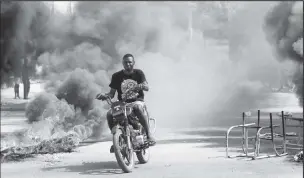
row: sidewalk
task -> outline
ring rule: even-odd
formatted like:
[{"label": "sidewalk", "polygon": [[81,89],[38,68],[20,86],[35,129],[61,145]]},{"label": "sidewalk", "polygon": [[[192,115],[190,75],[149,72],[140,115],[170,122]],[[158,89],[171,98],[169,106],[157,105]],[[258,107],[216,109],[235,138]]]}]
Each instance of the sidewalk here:
[{"label": "sidewalk", "polygon": [[43,84],[39,83],[31,83],[29,97],[27,100],[23,99],[23,85],[22,83],[20,84],[19,93],[20,99],[14,99],[15,95],[14,94],[14,88],[11,88],[1,89],[1,115],[3,111],[24,111],[26,104],[37,94],[43,91]]}]

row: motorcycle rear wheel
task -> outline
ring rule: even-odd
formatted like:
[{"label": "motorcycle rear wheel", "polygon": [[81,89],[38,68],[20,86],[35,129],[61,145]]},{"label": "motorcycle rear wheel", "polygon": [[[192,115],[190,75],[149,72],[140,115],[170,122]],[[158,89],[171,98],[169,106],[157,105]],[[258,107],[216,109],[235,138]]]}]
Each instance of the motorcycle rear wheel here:
[{"label": "motorcycle rear wheel", "polygon": [[150,152],[148,147],[147,149],[143,149],[140,151],[136,152],[136,155],[140,164],[144,164],[148,162],[150,157]]},{"label": "motorcycle rear wheel", "polygon": [[[114,151],[117,162],[120,167],[125,173],[129,173],[132,172],[135,163],[134,162],[134,156],[132,147],[130,151],[129,149],[128,151],[127,142],[124,137],[125,137],[123,133],[119,128],[113,136],[113,141]],[[124,154],[125,154],[129,157],[129,161],[127,158],[125,158]],[[120,148],[122,147],[122,143],[125,147],[124,148]],[[127,159],[128,163],[125,162],[125,159]]]},{"label": "motorcycle rear wheel", "polygon": [[[150,152],[149,148],[145,148],[147,149],[141,149],[141,150],[136,152],[136,155],[140,164],[144,164],[148,162],[150,157]],[[142,134],[145,136],[146,134],[144,130],[145,129],[141,129]]]}]

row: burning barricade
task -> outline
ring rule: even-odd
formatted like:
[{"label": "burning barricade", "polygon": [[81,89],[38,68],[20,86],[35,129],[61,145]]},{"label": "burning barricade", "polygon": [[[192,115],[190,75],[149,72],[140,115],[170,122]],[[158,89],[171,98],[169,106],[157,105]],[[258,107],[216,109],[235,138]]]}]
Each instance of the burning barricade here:
[{"label": "burning barricade", "polygon": [[44,140],[39,143],[35,145],[25,146],[20,146],[10,147],[3,150],[1,150],[1,162],[17,160],[25,158],[30,157],[34,154],[50,154],[64,152],[71,152],[76,148],[79,143],[80,139],[79,138],[76,134],[69,134],[65,136],[60,138],[56,138],[48,140]]},{"label": "burning barricade", "polygon": [[[1,139],[1,161],[17,160],[31,156],[35,154],[50,154],[62,152],[71,152],[78,146],[80,142],[93,136],[97,137],[100,136],[101,130],[105,120],[105,109],[101,102],[95,102],[94,99],[96,91],[91,86],[90,80],[77,81],[77,83],[73,83],[73,74],[70,75],[72,76],[62,83],[67,83],[70,85],[65,85],[61,85],[61,91],[70,94],[74,94],[73,98],[77,98],[77,101],[82,105],[76,105],[79,103],[72,103],[69,99],[64,96],[59,99],[58,95],[60,94],[57,90],[56,95],[51,93],[41,93],[32,100],[31,100],[27,106],[25,114],[30,125],[29,129],[21,133],[17,136],[8,136]],[[83,76],[84,71],[77,71]],[[69,87],[72,86],[73,91],[69,91]],[[63,89],[66,86],[68,89]]]},{"label": "burning barricade", "polygon": [[71,152],[78,146],[81,141],[86,139],[93,135],[93,128],[97,125],[101,125],[101,122],[96,122],[91,120],[87,121],[83,124],[75,125],[72,123],[62,122],[58,116],[56,117],[52,117],[46,118],[33,124],[29,129],[22,133],[20,133],[16,136],[8,136],[9,138],[4,138],[1,142],[1,162],[17,160],[25,158],[30,157],[35,154],[51,154],[63,152]]}]

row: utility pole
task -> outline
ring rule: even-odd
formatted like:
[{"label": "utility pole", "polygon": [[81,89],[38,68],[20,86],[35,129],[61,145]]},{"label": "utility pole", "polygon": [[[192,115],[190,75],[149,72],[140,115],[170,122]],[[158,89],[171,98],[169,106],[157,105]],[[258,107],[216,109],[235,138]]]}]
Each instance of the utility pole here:
[{"label": "utility pole", "polygon": [[29,61],[27,57],[28,56],[24,57],[23,62],[22,75],[22,79],[24,87],[23,86],[24,92],[24,97],[22,98],[27,99],[28,99],[28,97],[30,86],[29,76],[28,69],[28,63]]},{"label": "utility pole", "polygon": [[193,13],[192,9],[193,5],[190,1],[188,1],[189,15],[188,24],[189,36],[189,40],[191,43],[193,36]]},{"label": "utility pole", "polygon": [[53,16],[55,12],[55,2],[53,1],[51,1],[51,16]]},{"label": "utility pole", "polygon": [[69,15],[72,16],[73,12],[72,7],[72,1],[69,1],[68,8],[67,10]]}]

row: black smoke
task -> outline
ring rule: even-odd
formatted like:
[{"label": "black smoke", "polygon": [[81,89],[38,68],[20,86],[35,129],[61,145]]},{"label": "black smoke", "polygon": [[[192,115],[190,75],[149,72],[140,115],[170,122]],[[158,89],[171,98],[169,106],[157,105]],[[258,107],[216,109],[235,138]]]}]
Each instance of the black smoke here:
[{"label": "black smoke", "polygon": [[286,60],[290,60],[294,62],[296,66],[294,69],[293,82],[296,87],[296,93],[299,99],[300,106],[303,106],[303,2],[299,1],[289,1],[287,2],[281,2],[274,6],[272,10],[268,13],[265,19],[265,23],[264,30],[267,36],[267,40],[274,46],[274,50],[278,60],[282,61]]},{"label": "black smoke", "polygon": [[41,53],[45,51],[47,46],[43,44],[45,41],[45,37],[48,32],[47,28],[49,16],[49,9],[41,2],[28,2],[6,1],[1,1],[1,85],[5,83],[10,83],[13,76],[14,77],[21,77],[22,66],[24,58],[29,58],[30,67],[28,68],[31,76],[35,73],[35,60]]},{"label": "black smoke", "polygon": [[[212,6],[210,12],[202,11],[194,16],[193,29],[193,40],[189,42],[189,13],[191,9],[183,2],[168,5],[164,2],[135,3],[112,2],[79,2],[76,6],[73,15],[52,14],[42,29],[36,31],[42,34],[33,44],[37,44],[35,50],[41,45],[42,50],[36,50],[37,64],[42,67],[41,76],[46,81],[45,88],[46,92],[32,99],[27,108],[27,115],[29,119],[38,125],[48,124],[48,130],[46,138],[58,133],[72,131],[79,133],[81,138],[87,138],[94,134],[101,133],[106,111],[105,106],[102,102],[94,100],[96,93],[109,91],[108,85],[111,75],[122,68],[121,63],[121,57],[126,53],[134,54],[136,62],[136,67],[144,70],[151,88],[146,97],[147,105],[152,116],[158,119],[158,123],[172,127],[179,124],[183,127],[197,119],[201,123],[213,122],[211,115],[229,108],[235,113],[240,113],[240,104],[246,109],[262,88],[258,78],[252,81],[247,77],[247,73],[252,73],[257,71],[255,67],[262,59],[258,61],[252,57],[242,62],[243,66],[235,66],[229,59],[228,53],[229,47],[223,43],[219,45],[206,33],[204,37],[200,34],[202,28],[211,31],[220,27],[225,28],[218,20],[223,21],[228,20],[221,17],[213,18],[217,11],[218,6]],[[222,118],[215,118],[218,122],[222,122]],[[253,44],[253,48],[261,45]],[[252,55],[255,51],[249,50]],[[35,106],[42,107],[36,110]],[[206,8],[209,4],[203,4]]]}]

